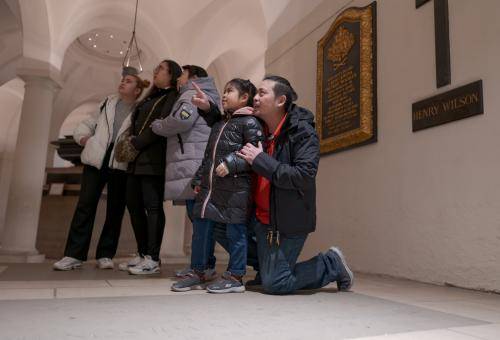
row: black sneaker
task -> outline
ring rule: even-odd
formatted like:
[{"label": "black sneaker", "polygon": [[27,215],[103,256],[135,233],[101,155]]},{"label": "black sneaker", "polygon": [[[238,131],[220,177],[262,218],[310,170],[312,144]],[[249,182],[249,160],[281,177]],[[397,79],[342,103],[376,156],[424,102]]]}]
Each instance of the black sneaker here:
[{"label": "black sneaker", "polygon": [[171,286],[171,290],[177,292],[183,292],[193,290],[201,290],[205,289],[205,279],[197,274],[192,270],[185,273],[184,277],[175,283]]},{"label": "black sneaker", "polygon": [[350,269],[347,264],[344,256],[340,249],[334,246],[329,249],[329,250],[336,259],[339,264],[339,277],[336,281],[337,283],[337,287],[339,291],[348,291],[352,288],[354,281],[354,274]]},{"label": "black sneaker", "polygon": [[260,286],[262,285],[262,281],[259,272],[258,271],[254,279],[250,280],[248,280],[245,284],[246,287],[251,287]]},{"label": "black sneaker", "polygon": [[245,287],[242,282],[241,279],[232,275],[228,272],[225,272],[220,279],[216,282],[207,286],[207,291],[210,293],[241,293],[245,291]]}]

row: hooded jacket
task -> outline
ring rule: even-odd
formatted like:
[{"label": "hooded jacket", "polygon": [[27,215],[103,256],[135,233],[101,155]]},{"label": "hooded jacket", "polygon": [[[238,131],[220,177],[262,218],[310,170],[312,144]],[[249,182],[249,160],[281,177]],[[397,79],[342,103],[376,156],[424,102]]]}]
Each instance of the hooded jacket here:
[{"label": "hooded jacket", "polygon": [[280,134],[276,138],[274,152],[272,156],[264,152],[260,153],[253,161],[252,168],[257,174],[268,179],[271,183],[270,200],[270,222],[272,231],[288,235],[308,234],[316,229],[316,185],[315,180],[318,168],[320,155],[319,139],[316,133],[313,114],[306,109],[293,104],[285,121]]},{"label": "hooded jacket", "polygon": [[[202,162],[210,133],[210,129],[204,119],[199,116],[197,108],[191,102],[191,98],[197,93],[192,84],[192,79],[187,84],[181,88],[179,96],[172,109],[171,113],[166,118],[155,120],[152,125],[152,129],[155,134],[168,138],[167,139],[164,200],[180,200],[193,199],[195,195],[191,186],[192,179]],[[208,95],[211,102],[217,105],[220,101],[220,97],[212,77],[196,78],[194,82]]]},{"label": "hooded jacket", "polygon": [[[216,222],[238,224],[247,223],[251,211],[252,201],[253,171],[246,161],[236,155],[235,152],[240,150],[247,142],[255,145],[264,139],[262,127],[257,118],[251,115],[241,114],[237,111],[225,120],[218,121],[212,128],[202,164],[193,179],[193,186],[201,186],[201,190],[197,196],[194,208],[194,216],[209,219]],[[224,177],[217,176],[216,168],[224,161],[230,173]],[[222,117],[217,107],[211,103],[210,112],[206,116]]]}]

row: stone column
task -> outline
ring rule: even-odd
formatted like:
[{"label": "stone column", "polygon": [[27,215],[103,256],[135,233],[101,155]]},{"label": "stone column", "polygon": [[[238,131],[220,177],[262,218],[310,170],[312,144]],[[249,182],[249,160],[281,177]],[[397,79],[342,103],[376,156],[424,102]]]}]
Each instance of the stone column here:
[{"label": "stone column", "polygon": [[9,191],[4,231],[1,239],[0,262],[40,262],[44,261],[44,255],[39,254],[35,247],[43,188],[45,176],[45,169],[54,96],[59,87],[57,82],[51,77],[34,72],[29,75],[23,74],[19,75],[25,82],[25,93],[20,121],[15,153],[12,178]]}]

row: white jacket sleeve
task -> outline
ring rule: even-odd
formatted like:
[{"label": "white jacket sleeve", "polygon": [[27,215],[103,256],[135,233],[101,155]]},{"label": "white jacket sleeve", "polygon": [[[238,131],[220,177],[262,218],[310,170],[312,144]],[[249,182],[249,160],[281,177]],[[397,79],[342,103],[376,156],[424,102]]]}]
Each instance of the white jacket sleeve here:
[{"label": "white jacket sleeve", "polygon": [[73,133],[73,137],[76,143],[80,145],[82,145],[80,141],[84,137],[90,137],[94,135],[95,133],[96,128],[97,124],[97,118],[91,117],[89,117],[78,124]]}]

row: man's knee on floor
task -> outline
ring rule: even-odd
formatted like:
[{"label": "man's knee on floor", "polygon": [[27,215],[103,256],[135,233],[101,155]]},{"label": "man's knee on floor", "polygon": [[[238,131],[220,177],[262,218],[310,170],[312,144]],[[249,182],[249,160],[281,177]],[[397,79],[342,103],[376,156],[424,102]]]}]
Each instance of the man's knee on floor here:
[{"label": "man's knee on floor", "polygon": [[262,286],[264,291],[268,294],[279,295],[288,294],[292,292],[291,285],[289,279],[281,278],[282,279],[270,277],[262,277]]}]

